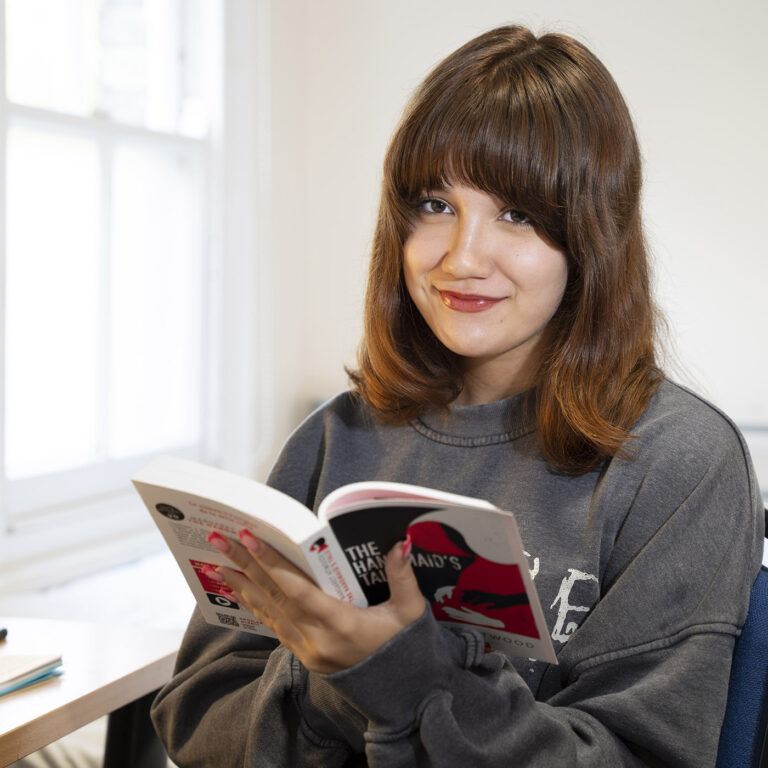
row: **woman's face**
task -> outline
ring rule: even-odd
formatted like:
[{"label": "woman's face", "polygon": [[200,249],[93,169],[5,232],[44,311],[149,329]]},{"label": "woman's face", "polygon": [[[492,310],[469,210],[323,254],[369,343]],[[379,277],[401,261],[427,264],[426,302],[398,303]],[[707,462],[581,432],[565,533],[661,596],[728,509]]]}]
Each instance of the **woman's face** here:
[{"label": "woman's face", "polygon": [[[498,392],[479,396],[481,402],[521,391],[533,385],[542,333],[558,307],[565,289],[568,269],[565,254],[540,237],[523,212],[510,209],[494,197],[472,187],[451,185],[424,193],[414,227],[404,246],[404,277],[411,297],[432,331],[447,348],[465,359],[465,370],[469,376],[479,375],[487,387]],[[479,400],[469,392],[462,402]]]}]

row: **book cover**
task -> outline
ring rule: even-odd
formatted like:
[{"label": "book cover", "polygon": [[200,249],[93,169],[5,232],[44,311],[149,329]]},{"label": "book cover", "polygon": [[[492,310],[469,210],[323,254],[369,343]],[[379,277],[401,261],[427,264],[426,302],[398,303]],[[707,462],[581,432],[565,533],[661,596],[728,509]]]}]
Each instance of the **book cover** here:
[{"label": "book cover", "polygon": [[243,527],[267,542],[334,596],[361,606],[382,602],[390,596],[384,566],[386,554],[409,534],[413,543],[411,559],[418,582],[437,622],[481,630],[489,647],[509,654],[557,662],[513,514],[484,501],[413,485],[376,481],[352,483],[331,493],[320,504],[318,516],[292,498],[261,483],[194,462],[161,456],[132,479],[179,565],[205,619],[212,624],[274,637],[269,629],[223,593],[221,585],[206,576],[205,567],[232,564],[206,541],[213,530],[234,538]]},{"label": "book cover", "polygon": [[396,542],[410,535],[413,543],[411,562],[421,589],[435,618],[442,624],[470,627],[481,631],[489,647],[513,655],[521,655],[557,663],[537,594],[530,575],[514,516],[501,510],[441,504],[435,501],[380,501],[373,515],[370,507],[347,511],[330,519],[330,525],[370,604],[385,601],[389,595],[384,568],[385,555]]}]

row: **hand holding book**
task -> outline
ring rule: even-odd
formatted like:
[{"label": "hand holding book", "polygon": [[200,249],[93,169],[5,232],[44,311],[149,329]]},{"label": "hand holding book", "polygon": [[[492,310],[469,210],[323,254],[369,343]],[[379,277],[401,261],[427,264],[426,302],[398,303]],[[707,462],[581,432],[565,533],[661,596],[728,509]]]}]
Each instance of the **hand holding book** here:
[{"label": "hand holding book", "polygon": [[390,599],[377,605],[361,608],[333,597],[323,591],[302,571],[268,545],[245,529],[239,533],[240,542],[213,533],[208,540],[240,570],[221,566],[215,571],[233,592],[237,602],[247,607],[258,619],[269,627],[286,647],[311,671],[328,674],[350,667],[366,658],[395,635],[422,615],[426,605],[413,571],[410,560],[410,541],[398,542],[387,554],[385,568],[390,588]]},{"label": "hand holding book", "polygon": [[[418,486],[377,480],[352,483],[333,490],[320,502],[316,515],[298,501],[264,484],[204,465],[170,457],[160,457],[132,479],[169,546],[197,600],[202,616],[211,624],[275,637],[276,632],[239,601],[216,577],[218,569],[229,564],[226,556],[213,545],[218,540],[228,543],[249,568],[272,566],[275,575],[263,582],[269,585],[291,576],[291,597],[297,599],[304,589],[323,610],[333,610],[334,618],[352,623],[357,614],[328,602],[306,586],[315,583],[322,592],[359,609],[385,604],[380,620],[395,608],[395,626],[404,627],[414,618],[415,604],[410,602],[401,616],[399,601],[390,602],[390,552],[400,541],[413,541],[407,571],[415,575],[422,596],[417,618],[426,599],[436,620],[444,625],[469,627],[482,631],[488,646],[512,655],[557,662],[513,514],[483,500]],[[266,548],[258,557],[236,538],[244,528]],[[260,617],[267,606],[254,604],[249,586],[245,596]],[[303,609],[291,600],[291,610],[298,616]],[[255,578],[244,571],[255,589],[262,575]],[[327,613],[314,611],[316,618],[324,618]]]}]

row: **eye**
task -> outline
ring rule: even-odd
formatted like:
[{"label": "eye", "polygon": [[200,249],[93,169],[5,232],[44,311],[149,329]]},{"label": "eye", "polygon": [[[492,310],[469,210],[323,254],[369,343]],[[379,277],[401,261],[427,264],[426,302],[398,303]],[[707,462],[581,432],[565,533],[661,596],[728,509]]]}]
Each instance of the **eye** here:
[{"label": "eye", "polygon": [[529,225],[532,223],[529,217],[521,211],[514,209],[510,209],[502,214],[500,217],[501,220],[510,222],[514,224],[523,225]]},{"label": "eye", "polygon": [[441,214],[452,213],[450,206],[445,202],[437,198],[428,198],[420,201],[416,207],[419,212],[428,215],[437,215]]}]

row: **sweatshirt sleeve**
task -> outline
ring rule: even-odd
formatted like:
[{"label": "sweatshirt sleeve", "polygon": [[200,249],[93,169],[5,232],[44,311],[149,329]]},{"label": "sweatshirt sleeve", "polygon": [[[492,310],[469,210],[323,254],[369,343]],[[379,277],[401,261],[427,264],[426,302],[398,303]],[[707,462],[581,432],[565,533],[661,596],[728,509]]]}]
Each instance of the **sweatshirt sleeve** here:
[{"label": "sweatshirt sleeve", "polygon": [[726,427],[700,461],[680,462],[661,450],[643,468],[643,476],[633,483],[623,470],[615,483],[607,471],[600,491],[605,503],[630,487],[633,497],[604,572],[600,600],[559,653],[559,666],[550,666],[535,696],[510,662],[498,653],[484,653],[480,635],[468,630],[457,634],[440,627],[428,613],[358,665],[329,676],[329,683],[367,718],[366,753],[371,768],[423,765],[467,765],[532,767],[545,765],[590,768],[645,766],[700,768],[714,765],[727,693],[733,646],[745,619],[751,585],[759,567],[763,537],[763,504],[749,458],[737,434]]},{"label": "sweatshirt sleeve", "polygon": [[355,667],[332,675],[330,683],[370,720],[365,734],[367,759],[371,768],[425,765],[542,766],[602,767],[662,765],[698,768],[713,764],[722,713],[721,704],[727,684],[733,637],[728,635],[692,635],[669,648],[637,653],[593,667],[547,702],[536,701],[526,684],[500,653],[484,653],[481,637],[470,631],[455,634],[438,626],[428,612],[387,646]]},{"label": "sweatshirt sleeve", "polygon": [[[196,612],[189,625],[179,653],[173,678],[160,692],[153,704],[151,714],[156,729],[174,762],[182,768],[234,768],[299,765],[311,768],[332,768],[348,765],[354,751],[349,741],[358,742],[357,754],[362,753],[362,737],[366,724],[358,713],[336,693],[328,697],[323,680],[317,680],[310,692],[310,676],[293,655],[270,639],[213,627],[205,622]],[[322,709],[312,705],[312,697],[321,702]]]}]

